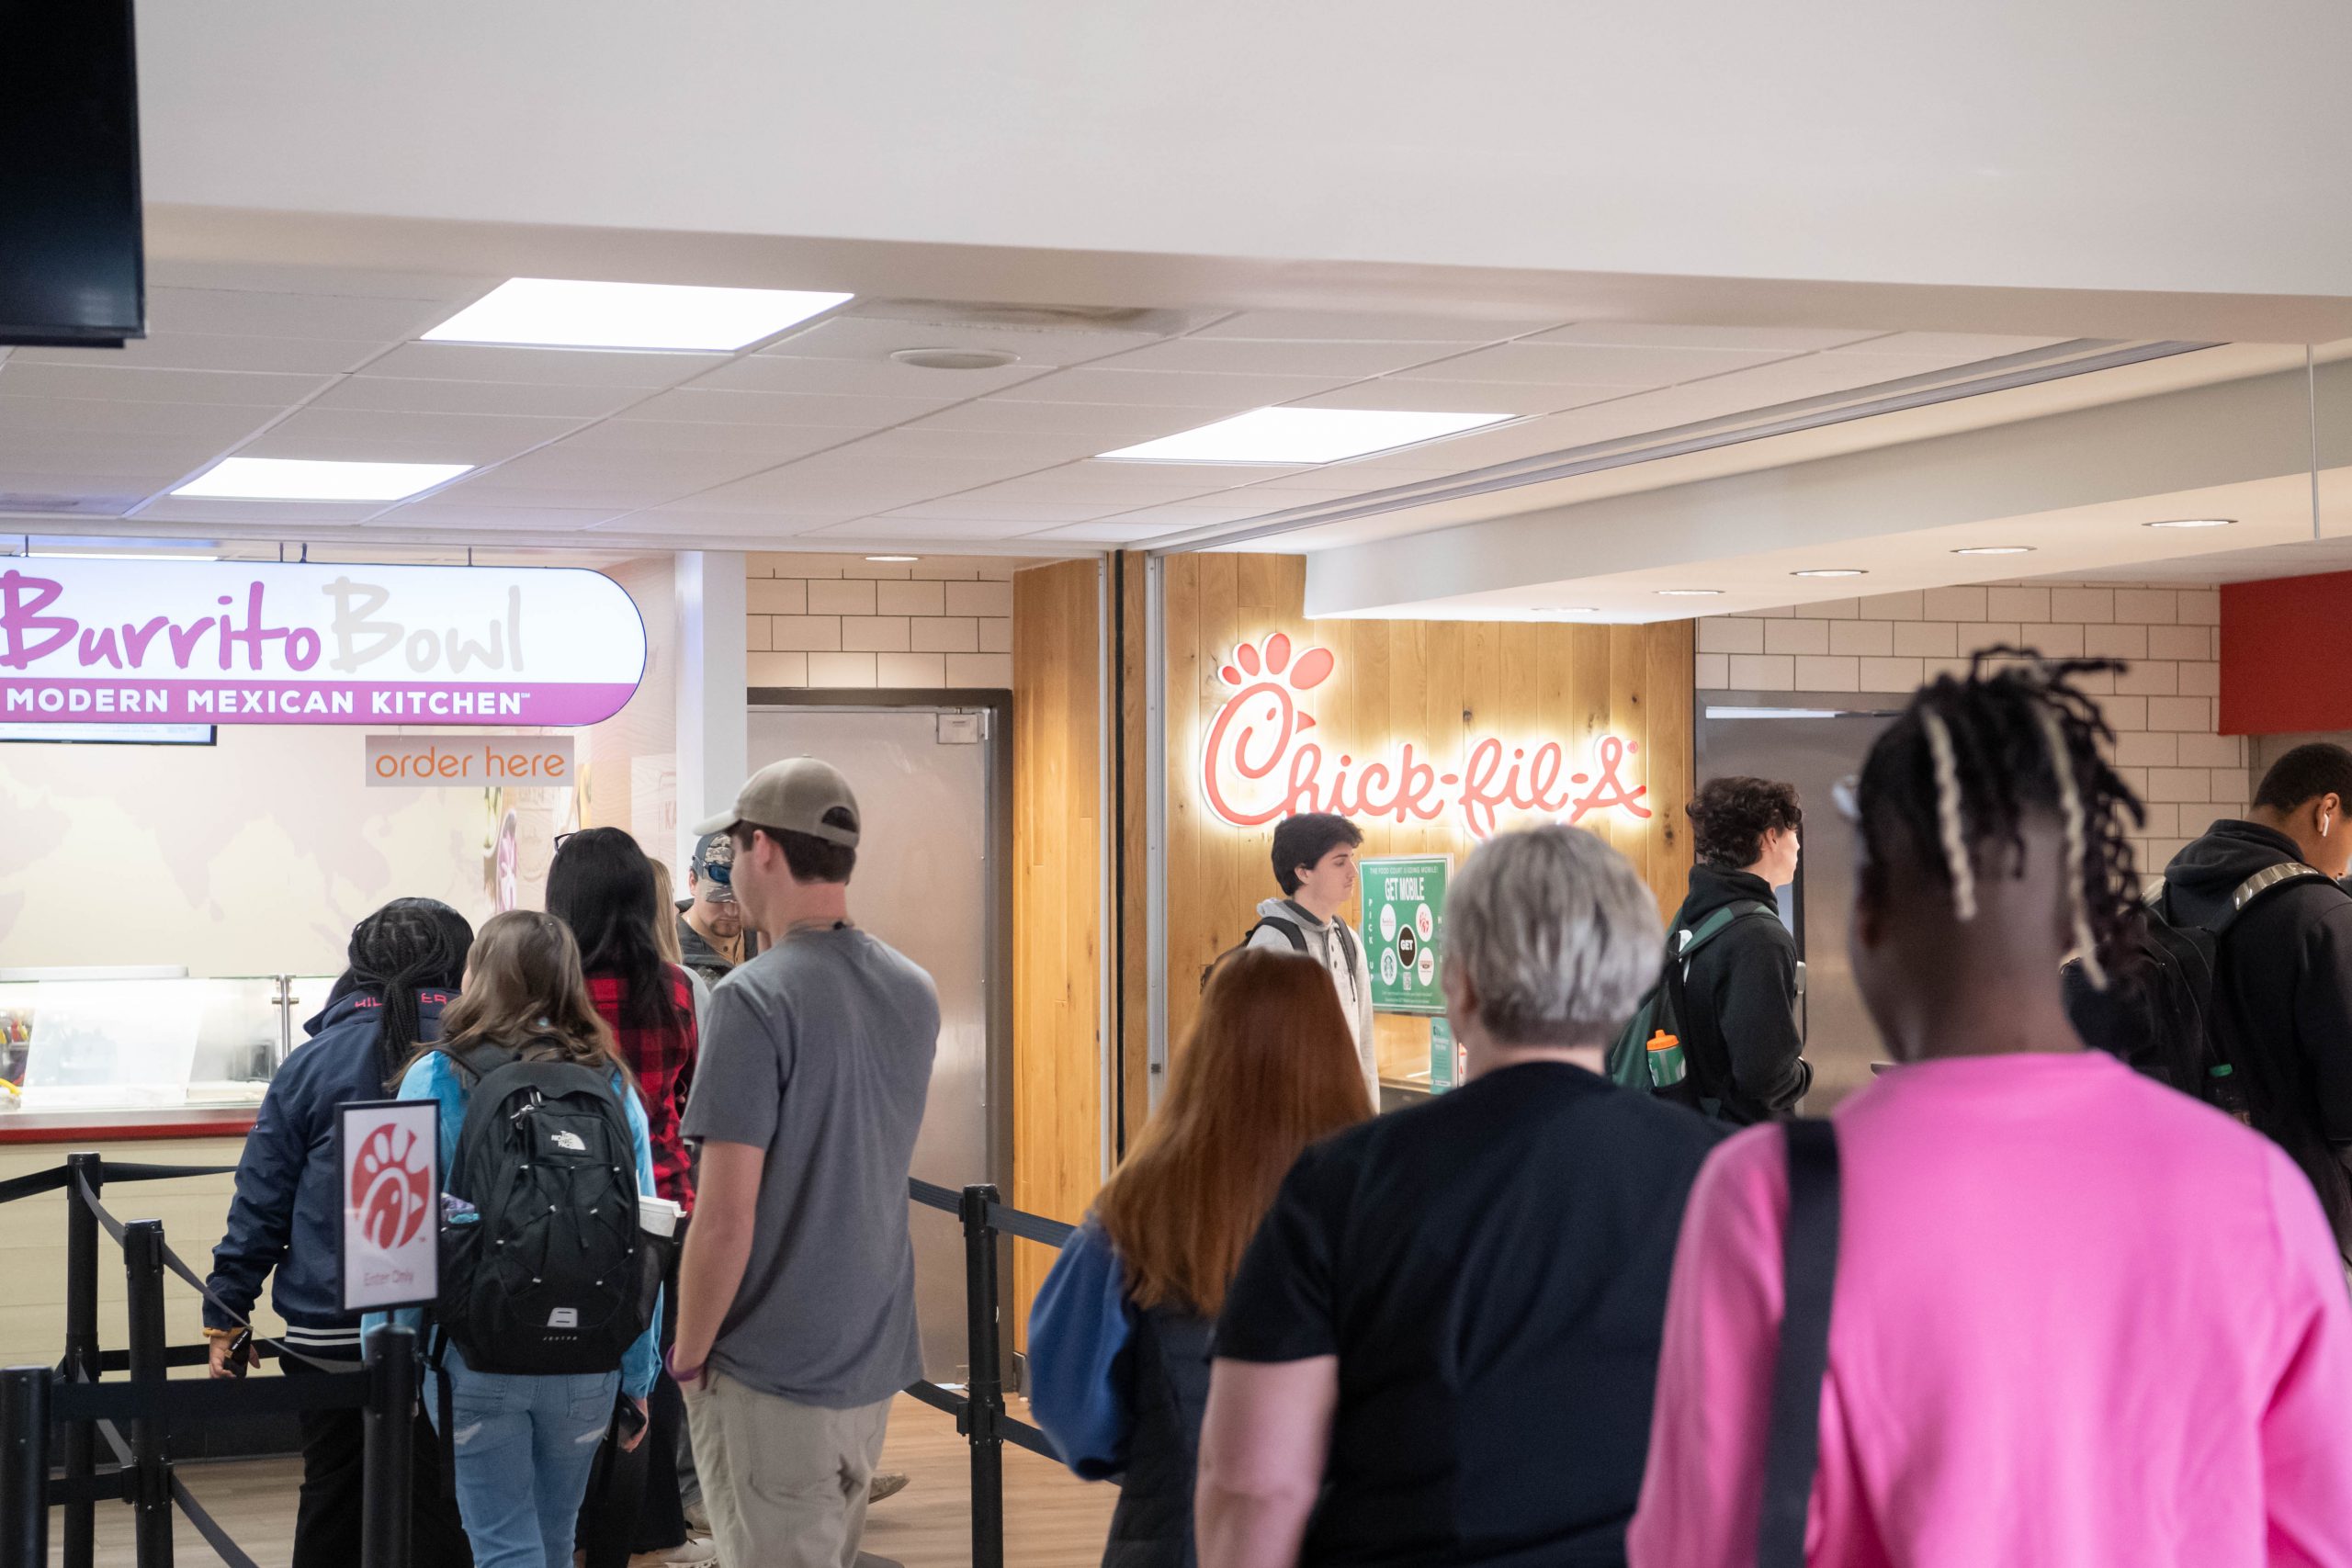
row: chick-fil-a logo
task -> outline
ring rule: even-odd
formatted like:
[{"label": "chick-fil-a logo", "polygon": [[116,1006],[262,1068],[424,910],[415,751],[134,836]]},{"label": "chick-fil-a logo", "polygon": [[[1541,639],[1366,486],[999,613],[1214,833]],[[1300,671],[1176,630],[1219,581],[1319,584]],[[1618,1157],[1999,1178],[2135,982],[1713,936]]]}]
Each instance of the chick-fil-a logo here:
[{"label": "chick-fil-a logo", "polygon": [[1459,761],[1432,761],[1408,741],[1379,754],[1329,756],[1318,740],[1305,738],[1318,723],[1297,700],[1333,677],[1338,661],[1329,650],[1315,647],[1295,651],[1288,636],[1276,632],[1260,644],[1242,642],[1218,673],[1232,694],[1216,712],[1204,739],[1201,767],[1204,798],[1216,817],[1237,827],[1257,827],[1299,812],[1323,812],[1401,822],[1434,822],[1454,810],[1476,838],[1491,835],[1505,810],[1575,823],[1595,811],[1619,809],[1636,818],[1649,818],[1645,785],[1626,784],[1620,771],[1639,746],[1611,734],[1596,739],[1589,764],[1572,771],[1567,749],[1556,740],[1512,742],[1493,735],[1476,738]]}]

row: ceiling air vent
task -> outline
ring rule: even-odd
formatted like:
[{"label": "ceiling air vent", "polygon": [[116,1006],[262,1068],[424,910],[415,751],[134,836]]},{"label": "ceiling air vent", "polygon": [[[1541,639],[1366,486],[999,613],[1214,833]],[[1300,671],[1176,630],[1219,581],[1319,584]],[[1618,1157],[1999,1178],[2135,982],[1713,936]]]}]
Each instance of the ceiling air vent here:
[{"label": "ceiling air vent", "polygon": [[119,515],[142,497],[136,495],[111,497],[73,496],[23,492],[0,491],[0,514],[39,515],[62,513],[85,514]]},{"label": "ceiling air vent", "polygon": [[1059,333],[1093,331],[1171,335],[1212,318],[1215,313],[1136,307],[1035,305],[897,299],[861,300],[842,313],[851,316],[936,325]]}]

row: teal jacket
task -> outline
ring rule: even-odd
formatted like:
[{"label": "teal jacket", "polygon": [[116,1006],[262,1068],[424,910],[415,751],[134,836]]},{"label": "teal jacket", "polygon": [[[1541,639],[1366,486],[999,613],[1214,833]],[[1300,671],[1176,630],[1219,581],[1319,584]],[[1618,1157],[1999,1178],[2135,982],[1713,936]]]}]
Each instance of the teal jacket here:
[{"label": "teal jacket", "polygon": [[[466,1109],[467,1089],[453,1062],[442,1052],[431,1051],[416,1058],[402,1077],[398,1097],[403,1100],[432,1100],[439,1102],[439,1168],[444,1174],[453,1168]],[[622,1392],[641,1400],[650,1394],[660,1366],[659,1337],[662,1303],[658,1302],[651,1323],[623,1356]],[[639,1194],[656,1196],[650,1133],[643,1107],[620,1073],[615,1072],[610,1084],[621,1101],[631,1136]],[[363,1319],[363,1335],[388,1321],[422,1330],[423,1310],[410,1307],[390,1314],[370,1313]]]}]

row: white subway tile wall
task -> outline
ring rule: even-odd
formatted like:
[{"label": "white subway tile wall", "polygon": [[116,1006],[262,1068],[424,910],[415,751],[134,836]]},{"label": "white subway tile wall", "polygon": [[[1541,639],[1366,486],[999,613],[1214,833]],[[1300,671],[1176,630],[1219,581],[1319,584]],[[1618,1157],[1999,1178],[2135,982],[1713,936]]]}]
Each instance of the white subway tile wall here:
[{"label": "white subway tile wall", "polygon": [[2156,871],[2215,818],[2243,816],[2252,794],[2251,759],[2245,738],[2218,735],[2219,595],[2216,590],[2007,583],[1888,594],[1746,615],[1706,617],[1697,626],[1696,683],[1700,691],[1905,694],[1946,670],[1963,673],[1973,651],[1999,644],[2032,647],[2052,657],[2111,657],[2130,661],[2123,675],[2086,678],[2117,737],[2115,766],[2147,804],[2148,822],[2133,841],[2143,871]]},{"label": "white subway tile wall", "polygon": [[752,686],[883,688],[1009,688],[1012,683],[1012,573],[1024,562],[1008,558],[934,557],[910,563],[869,562],[855,555],[754,554],[747,557],[747,641],[749,677]]}]

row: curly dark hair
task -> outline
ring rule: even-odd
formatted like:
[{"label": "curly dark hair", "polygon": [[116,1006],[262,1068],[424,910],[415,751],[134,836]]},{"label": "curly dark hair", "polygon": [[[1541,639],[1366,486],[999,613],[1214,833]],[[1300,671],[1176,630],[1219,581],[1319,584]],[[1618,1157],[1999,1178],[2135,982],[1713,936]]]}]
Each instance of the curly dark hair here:
[{"label": "curly dark hair", "polygon": [[2095,701],[2076,682],[2082,675],[2121,671],[2124,665],[2108,660],[2046,660],[2036,651],[2004,645],[1976,653],[1965,680],[1946,674],[1923,688],[1873,745],[1860,777],[1854,804],[1873,893],[1883,897],[1894,840],[1900,837],[1923,872],[1940,882],[1963,919],[1973,916],[1976,878],[2021,875],[2025,852],[2022,826],[2029,813],[2047,813],[2064,827],[2076,942],[2094,987],[2124,964],[2144,918],[2130,829],[2145,822],[2143,804],[2106,759],[2114,737]]},{"label": "curly dark hair", "polygon": [[1732,776],[1709,780],[1684,807],[1693,825],[1695,851],[1701,861],[1713,867],[1736,870],[1752,865],[1761,858],[1763,835],[1771,830],[1795,830],[1802,826],[1803,813],[1798,794],[1792,784],[1752,777]]}]

